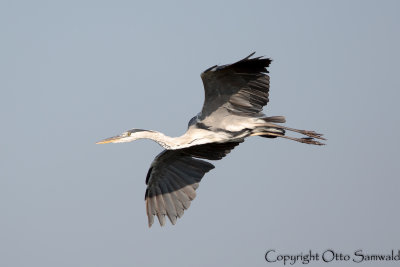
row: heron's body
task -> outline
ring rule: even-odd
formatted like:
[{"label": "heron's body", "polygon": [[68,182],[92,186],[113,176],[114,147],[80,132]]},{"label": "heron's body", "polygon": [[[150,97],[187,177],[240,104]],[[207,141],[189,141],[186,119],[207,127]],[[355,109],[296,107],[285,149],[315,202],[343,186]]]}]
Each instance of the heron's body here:
[{"label": "heron's body", "polygon": [[[231,65],[214,66],[203,72],[201,76],[205,90],[205,100],[201,112],[190,120],[187,131],[180,137],[169,137],[160,132],[154,131],[134,129],[126,131],[120,135],[105,139],[97,143],[117,143],[128,142],[144,138],[153,140],[166,149],[156,157],[151,165],[146,178],[147,189],[145,194],[147,215],[151,226],[156,215],[161,225],[165,225],[165,214],[174,225],[177,218],[181,217],[196,195],[195,190],[205,173],[215,167],[205,160],[218,160],[222,158],[249,136],[258,136],[272,138],[281,137],[308,144],[321,145],[316,139],[323,139],[321,134],[310,131],[299,130],[276,124],[285,122],[285,118],[281,116],[266,117],[262,112],[262,108],[268,103],[269,85],[268,66],[272,60],[259,57],[255,58],[250,58],[253,54]],[[304,138],[289,137],[285,135],[285,130],[293,131],[308,136]]]}]

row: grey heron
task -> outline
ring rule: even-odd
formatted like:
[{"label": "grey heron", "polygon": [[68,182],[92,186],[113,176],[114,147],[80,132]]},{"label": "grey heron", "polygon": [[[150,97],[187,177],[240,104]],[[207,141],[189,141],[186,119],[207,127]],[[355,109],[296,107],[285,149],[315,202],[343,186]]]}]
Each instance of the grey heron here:
[{"label": "grey heron", "polygon": [[[299,130],[280,125],[285,122],[285,116],[265,116],[262,110],[269,100],[269,81],[268,68],[272,60],[268,58],[258,57],[251,57],[256,53],[253,53],[247,57],[233,64],[210,67],[201,74],[205,93],[205,100],[201,111],[194,117],[189,122],[187,131],[180,137],[169,137],[160,132],[150,130],[134,129],[126,131],[119,135],[97,142],[97,144],[112,143],[123,143],[145,138],[155,141],[165,149],[160,154],[156,156],[149,169],[145,180],[147,187],[145,194],[146,209],[149,227],[153,224],[156,215],[161,226],[165,225],[165,215],[173,225],[189,206],[196,195],[196,191],[203,176],[215,166],[204,160],[218,160],[223,158],[235,147],[244,141],[246,137],[257,136],[271,138],[284,138],[307,144],[324,145],[315,139],[325,140],[322,135],[313,131]],[[304,135],[301,139],[285,135],[287,130]]]}]

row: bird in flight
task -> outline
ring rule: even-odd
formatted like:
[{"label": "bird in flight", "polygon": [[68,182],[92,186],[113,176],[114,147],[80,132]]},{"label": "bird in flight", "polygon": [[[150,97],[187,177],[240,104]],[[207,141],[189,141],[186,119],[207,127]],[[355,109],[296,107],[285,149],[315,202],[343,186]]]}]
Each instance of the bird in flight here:
[{"label": "bird in flight", "polygon": [[[139,139],[150,139],[156,142],[165,149],[154,159],[149,169],[145,180],[147,187],[145,194],[146,209],[149,228],[154,222],[154,216],[157,216],[161,226],[165,225],[165,216],[167,216],[172,224],[176,224],[177,219],[183,216],[184,210],[188,209],[192,201],[196,196],[196,191],[203,176],[215,166],[205,160],[220,160],[248,137],[255,136],[270,138],[284,138],[307,144],[324,145],[316,139],[325,140],[322,135],[313,131],[300,130],[287,127],[279,124],[285,122],[285,116],[266,116],[262,111],[263,107],[268,103],[270,78],[267,70],[272,60],[268,58],[258,57],[251,57],[256,53],[253,53],[247,57],[230,65],[213,66],[204,71],[201,75],[204,87],[205,97],[204,103],[201,111],[189,121],[187,130],[181,137],[169,137],[160,132],[150,130],[134,129],[126,131],[119,135],[97,142],[97,144],[130,142]],[[305,136],[301,138],[287,136],[285,131],[293,131]]]}]

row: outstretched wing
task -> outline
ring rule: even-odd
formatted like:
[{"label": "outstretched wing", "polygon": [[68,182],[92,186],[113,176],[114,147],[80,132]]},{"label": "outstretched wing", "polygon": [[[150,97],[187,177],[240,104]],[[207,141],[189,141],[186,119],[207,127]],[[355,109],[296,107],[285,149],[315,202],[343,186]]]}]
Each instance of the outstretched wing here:
[{"label": "outstretched wing", "polygon": [[200,116],[201,121],[217,112],[227,112],[235,115],[251,117],[261,115],[262,108],[268,103],[269,83],[269,79],[267,67],[269,66],[272,60],[268,58],[259,57],[249,58],[255,54],[253,52],[251,55],[233,64],[220,66],[214,66],[208,69],[201,74],[204,86],[205,94],[205,99]]},{"label": "outstretched wing", "polygon": [[236,146],[241,142],[229,142],[227,143],[213,143],[195,146],[178,150],[165,150],[158,155],[152,163],[146,178],[147,189],[145,194],[146,208],[149,226],[150,228],[154,221],[154,216],[157,216],[161,226],[165,225],[165,215],[167,215],[172,224],[175,224],[177,219],[183,215],[185,209],[189,208],[191,201],[196,197],[196,190],[203,176],[215,166],[206,161],[197,158],[212,160],[217,160],[221,159],[225,156]]}]

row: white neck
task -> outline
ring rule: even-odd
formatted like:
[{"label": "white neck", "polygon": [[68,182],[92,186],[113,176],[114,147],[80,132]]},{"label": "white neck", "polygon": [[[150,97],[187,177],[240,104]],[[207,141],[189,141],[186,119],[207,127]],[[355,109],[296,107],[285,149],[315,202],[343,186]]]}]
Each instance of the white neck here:
[{"label": "white neck", "polygon": [[152,140],[156,142],[161,146],[166,149],[173,150],[191,146],[190,142],[185,135],[178,137],[171,137],[164,134],[160,132],[154,131],[142,131],[144,132],[140,132],[133,134],[132,133],[132,138],[134,138],[134,140],[139,139],[148,139]]}]

